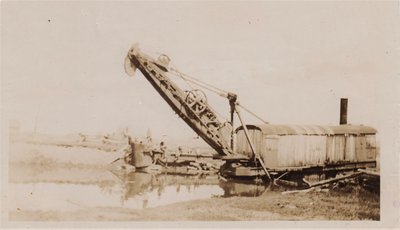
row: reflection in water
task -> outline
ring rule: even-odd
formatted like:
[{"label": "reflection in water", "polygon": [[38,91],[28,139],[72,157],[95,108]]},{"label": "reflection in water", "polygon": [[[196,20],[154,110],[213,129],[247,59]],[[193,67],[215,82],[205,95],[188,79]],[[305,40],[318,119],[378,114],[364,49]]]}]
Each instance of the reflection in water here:
[{"label": "reflection in water", "polygon": [[[151,174],[135,172],[119,175],[122,181],[123,199],[126,203],[131,199],[136,199],[137,197],[144,196],[144,206],[147,207],[154,206],[151,201],[149,205],[149,197],[155,190],[156,192],[158,201],[162,200],[162,198],[169,194],[167,198],[172,203],[192,199],[209,198],[215,196],[225,197],[238,196],[243,196],[254,197],[262,194],[268,189],[268,184],[258,183],[254,183],[247,181],[220,181],[217,176],[204,175],[196,176],[187,176],[158,174]],[[182,186],[187,189],[182,190]],[[166,191],[170,189],[175,191]]]},{"label": "reflection in water", "polygon": [[269,187],[268,184],[262,183],[257,183],[246,181],[223,181],[221,180],[219,184],[222,189],[223,187],[224,191],[224,197],[241,196],[250,197],[254,197],[262,195]]},{"label": "reflection in water", "polygon": [[122,173],[112,172],[120,178],[121,183],[119,184],[121,191],[121,198],[123,202],[122,206],[131,207],[137,207],[136,202],[141,201],[142,208],[146,208],[169,204],[191,200],[209,198],[215,196],[221,196],[224,194],[224,190],[218,185],[218,180],[217,176],[204,177],[200,176],[184,176],[160,174],[151,174],[139,172]]},{"label": "reflection in water", "polygon": [[16,191],[10,194],[10,201],[9,206],[10,210],[41,210],[70,211],[95,207],[120,207],[136,209],[142,209],[199,199],[205,199],[217,196],[219,197],[240,196],[257,196],[261,194],[266,190],[266,185],[258,184],[227,182],[220,181],[216,175],[212,176],[185,176],[158,174],[156,175],[151,174],[134,172],[129,173],[121,172],[117,173],[113,171],[114,179],[114,183],[93,183],[89,184],[48,182],[30,183],[10,183],[9,186],[10,191]]}]

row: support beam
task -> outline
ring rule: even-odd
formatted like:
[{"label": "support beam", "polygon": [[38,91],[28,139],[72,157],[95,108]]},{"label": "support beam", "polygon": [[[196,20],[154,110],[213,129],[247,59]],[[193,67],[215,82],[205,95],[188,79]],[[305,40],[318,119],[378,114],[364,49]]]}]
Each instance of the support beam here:
[{"label": "support beam", "polygon": [[231,134],[231,149],[234,150],[234,115],[236,103],[237,97],[237,95],[233,93],[228,93],[227,97],[229,101],[230,107],[230,116],[232,129]]},{"label": "support beam", "polygon": [[256,153],[254,146],[249,136],[248,130],[241,116],[240,111],[239,111],[237,106],[235,106],[235,110],[242,125],[243,126],[246,138],[250,146],[252,152],[256,158],[260,163],[267,176],[270,181],[272,181],[272,178],[269,173],[265,166],[263,161],[259,155],[260,154]]}]

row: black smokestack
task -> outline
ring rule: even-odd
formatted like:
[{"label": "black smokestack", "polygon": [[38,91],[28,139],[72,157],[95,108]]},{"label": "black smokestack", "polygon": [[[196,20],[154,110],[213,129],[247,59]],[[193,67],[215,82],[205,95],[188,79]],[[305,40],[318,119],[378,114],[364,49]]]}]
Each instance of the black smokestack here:
[{"label": "black smokestack", "polygon": [[340,105],[340,125],[344,125],[347,124],[347,113],[348,103],[348,99],[346,98],[341,98]]}]

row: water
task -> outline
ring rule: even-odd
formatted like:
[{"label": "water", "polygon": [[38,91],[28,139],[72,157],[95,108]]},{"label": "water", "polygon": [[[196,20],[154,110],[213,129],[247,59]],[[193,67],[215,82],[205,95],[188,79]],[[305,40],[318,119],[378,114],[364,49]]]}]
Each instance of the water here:
[{"label": "water", "polygon": [[214,195],[223,195],[222,189],[214,185],[203,185],[196,188],[192,185],[186,186],[166,186],[161,193],[156,190],[149,190],[142,193],[127,195],[125,190],[124,192],[118,184],[104,190],[95,185],[64,184],[46,183],[31,183],[29,184],[12,184],[10,189],[17,192],[10,194],[12,202],[9,207],[14,210],[19,209],[31,211],[38,210],[54,210],[73,211],[77,209],[100,207],[118,207],[138,209],[148,208],[196,199],[208,198]]},{"label": "water", "polygon": [[[31,211],[39,210],[44,211],[74,211],[92,208],[108,208],[113,207],[135,209],[144,209],[187,201],[214,197],[247,196],[257,196],[263,193],[266,189],[266,185],[256,184],[250,184],[220,181],[216,175],[208,176],[185,176],[158,174],[158,175],[136,172],[128,173],[124,171],[109,171],[105,170],[93,171],[74,169],[74,173],[69,174],[74,178],[66,178],[65,175],[68,175],[68,170],[62,169],[58,169],[52,172],[44,172],[36,175],[28,180],[14,181],[8,185],[9,192],[9,210],[14,211],[18,210]],[[86,182],[84,177],[89,178],[89,175],[95,173],[101,177],[93,181],[93,175]],[[76,178],[79,174],[81,178]]]}]

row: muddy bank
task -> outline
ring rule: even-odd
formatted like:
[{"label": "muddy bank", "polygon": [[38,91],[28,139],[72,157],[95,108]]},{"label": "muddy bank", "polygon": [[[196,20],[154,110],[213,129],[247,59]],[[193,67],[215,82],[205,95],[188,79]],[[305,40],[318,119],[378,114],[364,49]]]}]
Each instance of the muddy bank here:
[{"label": "muddy bank", "polygon": [[114,152],[107,152],[93,149],[78,147],[71,148],[59,146],[22,143],[14,143],[10,145],[9,164],[9,169],[8,176],[9,182],[20,183],[37,183],[41,182],[94,184],[99,183],[112,183],[114,179],[106,170],[112,160],[118,155]]},{"label": "muddy bank", "polygon": [[189,220],[210,221],[224,221],[275,220],[379,220],[379,197],[364,191],[359,190],[347,193],[337,191],[325,193],[326,192],[314,192],[307,194],[291,194],[283,195],[280,193],[268,194],[257,197],[234,197],[226,198],[216,197],[208,199],[197,200],[173,204],[155,208],[150,208],[142,210],[135,210],[123,208],[101,208],[83,209],[79,211],[71,212],[50,212],[42,211],[38,212],[20,211],[16,211],[10,212],[10,220],[64,220],[129,221],[135,220],[146,221],[185,221]]},{"label": "muddy bank", "polygon": [[217,176],[185,176],[131,172],[110,167],[110,162],[117,157],[115,153],[83,148],[69,148],[57,146],[24,144],[19,143],[10,147],[8,212],[10,221],[114,221],[167,221],[190,220],[210,221],[247,220],[379,220],[379,193],[372,193],[363,189],[357,184],[336,187],[330,190],[314,191],[307,193],[283,194],[284,189],[257,184],[220,181]]}]

